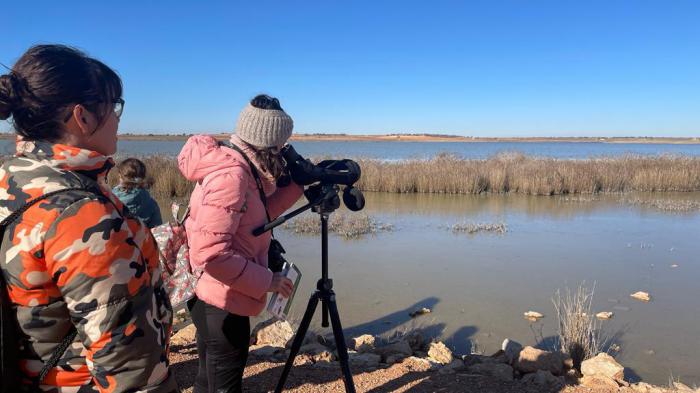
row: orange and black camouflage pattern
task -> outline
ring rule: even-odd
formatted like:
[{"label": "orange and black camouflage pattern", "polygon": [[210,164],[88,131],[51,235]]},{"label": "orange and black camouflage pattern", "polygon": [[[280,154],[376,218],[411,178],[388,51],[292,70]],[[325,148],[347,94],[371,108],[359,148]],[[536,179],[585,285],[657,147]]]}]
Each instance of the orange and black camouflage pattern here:
[{"label": "orange and black camouflage pattern", "polygon": [[177,388],[168,368],[168,344],[172,321],[172,309],[162,283],[158,255],[154,240],[148,228],[130,215],[106,184],[106,175],[114,165],[111,159],[95,152],[68,146],[39,141],[18,141],[16,156],[4,162],[0,168],[0,221],[31,199],[55,190],[76,187],[99,189],[101,195],[79,191],[62,193],[35,204],[6,229],[0,250],[0,268],[9,287],[9,297],[16,308],[20,331],[21,357],[19,361],[27,387],[69,331],[71,324],[76,326],[78,335],[54,369],[49,372],[40,388],[46,392],[175,392]]}]

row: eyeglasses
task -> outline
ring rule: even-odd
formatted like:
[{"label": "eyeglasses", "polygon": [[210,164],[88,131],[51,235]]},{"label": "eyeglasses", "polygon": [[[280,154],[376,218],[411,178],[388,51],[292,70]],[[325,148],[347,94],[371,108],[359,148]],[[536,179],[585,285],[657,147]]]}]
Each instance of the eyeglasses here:
[{"label": "eyeglasses", "polygon": [[[123,113],[125,102],[122,98],[117,98],[119,99],[115,99],[112,103],[114,105],[113,110],[118,120],[119,119]],[[73,111],[71,108],[71,110],[67,115],[64,120],[64,123],[69,121],[72,115],[73,115]]]},{"label": "eyeglasses", "polygon": [[114,101],[114,112],[117,118],[120,119],[121,115],[122,115],[125,103],[125,101],[121,98],[119,98]]}]

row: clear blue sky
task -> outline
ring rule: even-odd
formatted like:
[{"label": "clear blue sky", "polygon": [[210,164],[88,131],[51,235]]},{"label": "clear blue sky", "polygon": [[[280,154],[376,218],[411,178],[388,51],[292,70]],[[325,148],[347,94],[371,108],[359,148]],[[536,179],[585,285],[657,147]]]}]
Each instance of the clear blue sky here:
[{"label": "clear blue sky", "polygon": [[10,65],[32,44],[54,42],[74,45],[114,67],[124,80],[126,106],[120,129],[124,132],[210,132],[231,130],[241,106],[256,93],[265,92],[279,97],[285,109],[294,117],[296,132],[369,133],[421,132],[487,136],[545,136],[603,135],[700,136],[700,0],[508,1],[249,1],[245,2],[181,1],[91,1],[80,2],[62,1],[10,1],[2,6],[0,61]]}]

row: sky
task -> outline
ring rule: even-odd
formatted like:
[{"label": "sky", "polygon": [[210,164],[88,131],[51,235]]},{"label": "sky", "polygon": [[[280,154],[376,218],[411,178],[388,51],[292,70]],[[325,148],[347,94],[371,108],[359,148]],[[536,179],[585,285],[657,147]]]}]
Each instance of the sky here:
[{"label": "sky", "polygon": [[[116,70],[123,79],[126,105],[119,132],[146,133],[226,132],[232,130],[241,107],[258,92],[276,96],[295,121],[295,132],[364,134],[425,133],[483,136],[700,136],[700,2],[693,0],[594,0],[380,1],[166,1],[36,1],[12,1],[2,7],[0,62],[11,66],[29,46],[40,43],[61,43],[78,47]],[[10,125],[3,121],[0,130],[10,130]]]}]

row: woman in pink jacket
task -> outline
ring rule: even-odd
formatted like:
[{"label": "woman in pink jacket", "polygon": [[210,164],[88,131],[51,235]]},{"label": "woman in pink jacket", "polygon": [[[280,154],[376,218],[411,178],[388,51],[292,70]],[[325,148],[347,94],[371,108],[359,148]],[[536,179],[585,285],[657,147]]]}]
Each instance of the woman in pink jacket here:
[{"label": "woman in pink jacket", "polygon": [[[278,187],[277,182],[284,170],[284,162],[278,152],[292,134],[293,121],[281,108],[278,100],[265,95],[261,95],[254,98],[241,112],[231,142],[237,149],[221,145],[211,136],[191,136],[178,157],[179,168],[185,177],[197,183],[190,200],[190,215],[186,222],[192,268],[201,275],[196,288],[196,298],[188,303],[197,332],[199,368],[194,387],[194,393],[241,392],[242,378],[248,354],[250,330],[249,317],[257,315],[265,308],[268,292],[278,292],[288,297],[292,289],[292,282],[267,268],[267,259],[271,236],[269,232],[255,238],[252,233],[253,229],[278,216],[290,207],[302,194],[303,189],[293,182],[285,187]],[[267,201],[267,212],[260,193],[261,187]]]}]

